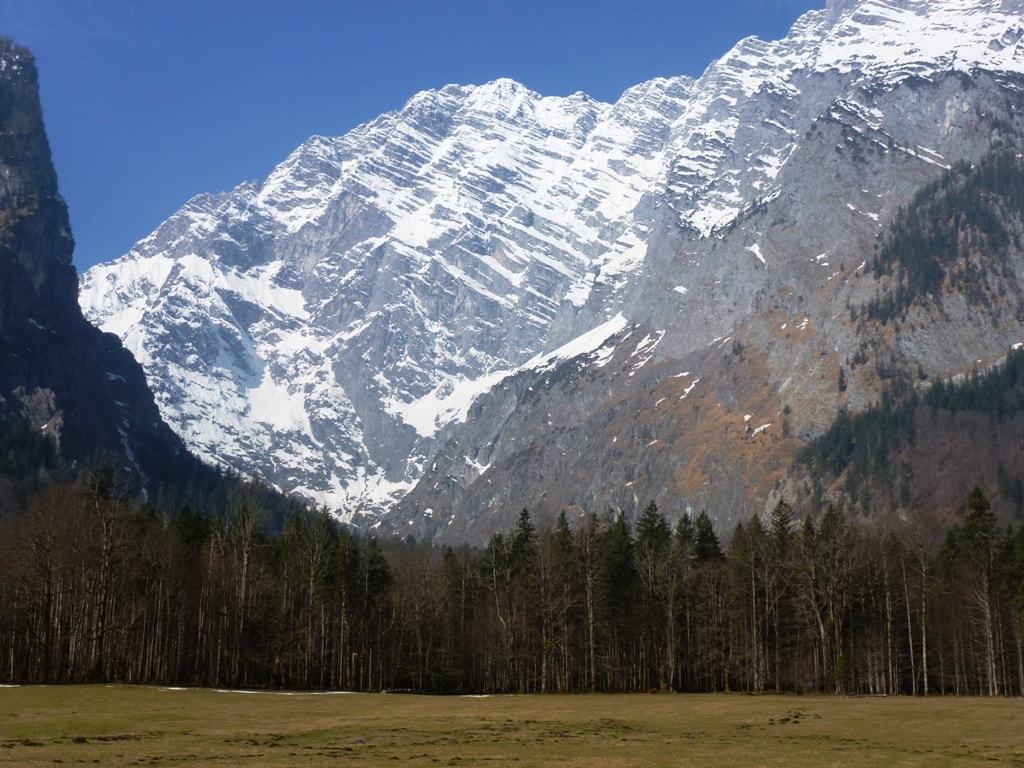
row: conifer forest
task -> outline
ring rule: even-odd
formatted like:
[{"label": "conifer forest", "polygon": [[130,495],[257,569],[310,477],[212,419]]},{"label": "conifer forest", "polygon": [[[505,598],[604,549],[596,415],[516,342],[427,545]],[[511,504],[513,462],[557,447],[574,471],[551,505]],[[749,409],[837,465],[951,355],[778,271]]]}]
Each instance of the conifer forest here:
[{"label": "conifer forest", "polygon": [[963,522],[938,539],[923,525],[861,527],[829,507],[799,520],[785,501],[721,535],[703,511],[671,526],[653,501],[632,518],[618,510],[538,527],[525,509],[513,529],[496,533],[482,550],[439,548],[427,544],[356,537],[338,526],[327,512],[297,507],[276,535],[266,533],[260,486],[240,486],[220,516],[202,516],[186,508],[170,519],[119,494],[110,472],[99,468],[84,482],[41,489],[17,513],[0,520],[0,681],[21,683],[108,682],[293,689],[402,690],[428,693],[718,691],[898,694],[1021,695],[1024,691],[1024,528],[998,526],[987,497],[975,488],[964,501]]}]

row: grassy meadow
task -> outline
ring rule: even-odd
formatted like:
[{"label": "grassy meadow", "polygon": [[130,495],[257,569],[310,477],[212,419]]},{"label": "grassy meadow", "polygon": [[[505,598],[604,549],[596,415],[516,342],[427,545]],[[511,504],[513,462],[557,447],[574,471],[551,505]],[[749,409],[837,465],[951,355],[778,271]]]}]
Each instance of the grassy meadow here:
[{"label": "grassy meadow", "polygon": [[174,765],[257,766],[471,766],[509,763],[520,766],[826,766],[1024,766],[1024,702],[1019,699],[874,698],[722,695],[621,695],[442,697],[384,694],[297,694],[229,692],[114,686],[0,687],[0,766],[100,765],[105,766]]}]

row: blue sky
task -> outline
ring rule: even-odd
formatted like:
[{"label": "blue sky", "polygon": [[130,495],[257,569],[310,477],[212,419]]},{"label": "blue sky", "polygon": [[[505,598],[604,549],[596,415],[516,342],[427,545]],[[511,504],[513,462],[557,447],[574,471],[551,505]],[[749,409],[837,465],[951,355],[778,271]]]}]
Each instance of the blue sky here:
[{"label": "blue sky", "polygon": [[0,33],[30,48],[37,57],[45,119],[61,188],[70,209],[78,270],[120,256],[196,194],[229,190],[245,180],[262,179],[305,139],[314,134],[340,135],[386,111],[398,109],[416,92],[450,83],[475,84],[508,76],[544,95],[566,95],[578,91],[612,102],[627,88],[655,76],[697,75],[746,35],[779,39],[804,10],[824,7],[825,0],[530,0],[499,2],[479,0],[0,0]]}]

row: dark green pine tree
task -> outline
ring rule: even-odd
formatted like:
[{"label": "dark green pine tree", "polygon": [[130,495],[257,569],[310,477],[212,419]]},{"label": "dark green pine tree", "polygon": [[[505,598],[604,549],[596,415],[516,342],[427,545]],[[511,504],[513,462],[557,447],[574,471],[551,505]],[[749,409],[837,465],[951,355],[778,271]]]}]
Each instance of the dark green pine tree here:
[{"label": "dark green pine tree", "polygon": [[698,560],[703,561],[714,561],[723,559],[724,555],[712,521],[704,509],[698,515],[695,522],[695,553]]}]

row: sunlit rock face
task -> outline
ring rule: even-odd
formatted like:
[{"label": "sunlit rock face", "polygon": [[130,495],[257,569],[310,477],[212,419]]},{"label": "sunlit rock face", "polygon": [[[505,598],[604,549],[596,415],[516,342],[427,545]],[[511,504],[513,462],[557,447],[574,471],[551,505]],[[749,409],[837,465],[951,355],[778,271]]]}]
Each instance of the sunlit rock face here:
[{"label": "sunlit rock face", "polygon": [[[896,334],[859,327],[848,309],[872,298],[885,282],[866,269],[876,243],[916,191],[961,161],[976,162],[998,142],[1019,143],[1024,28],[1021,2],[837,2],[802,17],[783,41],[744,40],[697,79],[664,78],[637,85],[611,105],[584,96],[544,97],[510,80],[418,93],[403,108],[336,138],[312,137],[262,181],[194,199],[121,259],[92,268],[81,280],[81,304],[92,321],[118,335],[143,365],[163,415],[191,448],[213,461],[328,505],[344,519],[381,524],[423,537],[478,539],[525,505],[538,512],[626,510],[655,497],[671,516],[702,505],[726,522],[768,503],[802,441],[825,428],[839,407],[861,408],[878,395],[881,363],[846,371],[854,353],[940,374],[1022,336],[1017,312],[960,323],[956,312],[925,318]],[[835,381],[842,366],[849,382],[840,394]]]}]

